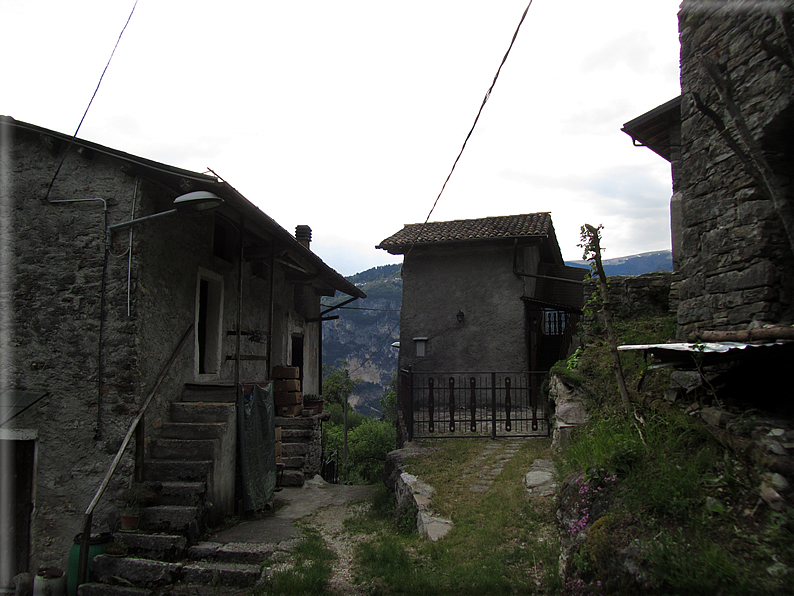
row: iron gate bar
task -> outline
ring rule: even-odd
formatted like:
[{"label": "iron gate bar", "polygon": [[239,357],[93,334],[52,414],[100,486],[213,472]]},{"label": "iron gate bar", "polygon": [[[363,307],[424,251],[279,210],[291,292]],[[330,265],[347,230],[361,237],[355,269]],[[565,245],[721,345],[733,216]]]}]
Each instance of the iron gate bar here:
[{"label": "iron gate bar", "polygon": [[429,421],[429,432],[433,433],[435,429],[434,424],[434,407],[435,405],[433,389],[434,389],[434,380],[432,377],[428,379],[429,390],[428,397]]},{"label": "iron gate bar", "polygon": [[497,435],[497,427],[496,404],[496,373],[492,371],[491,376],[491,401],[492,413],[491,417],[492,423],[492,438],[495,439]]},{"label": "iron gate bar", "polygon": [[511,399],[510,392],[511,384],[510,377],[505,377],[504,381],[505,387],[505,411],[506,417],[505,428],[507,432],[511,432],[512,428],[510,416],[511,412]]},{"label": "iron gate bar", "polygon": [[454,432],[455,430],[454,413],[455,409],[454,386],[454,377],[449,377],[449,407],[450,411],[449,422],[449,428],[450,432]]},{"label": "iron gate bar", "polygon": [[[405,395],[411,394],[412,399],[406,401],[407,416],[413,423],[408,430],[409,439],[418,438],[442,437],[450,434],[473,437],[482,436],[495,438],[501,436],[521,437],[548,436],[549,432],[545,412],[545,401],[539,392],[540,378],[547,375],[546,371],[498,372],[456,372],[452,373],[403,371],[403,379],[411,378],[411,382],[407,384]],[[470,396],[457,399],[456,388],[459,392],[468,381]],[[429,411],[430,401],[429,389],[432,384],[432,418]],[[439,400],[445,405],[438,410]],[[429,427],[432,419],[432,433]]]},{"label": "iron gate bar", "polygon": [[469,380],[470,386],[470,420],[471,418],[470,428],[471,432],[476,432],[476,378],[471,376]]}]

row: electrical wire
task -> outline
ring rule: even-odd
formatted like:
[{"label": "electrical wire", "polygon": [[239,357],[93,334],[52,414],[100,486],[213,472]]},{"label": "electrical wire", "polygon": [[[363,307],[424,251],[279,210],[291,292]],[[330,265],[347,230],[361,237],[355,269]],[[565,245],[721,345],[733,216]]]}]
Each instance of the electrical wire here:
[{"label": "electrical wire", "polygon": [[422,233],[438,203],[464,151],[469,140],[472,135],[485,106],[490,97],[501,71],[512,49],[525,18],[532,3],[532,0],[530,0],[522,15],[518,25],[514,33],[508,48],[498,68],[491,84],[484,97],[478,112],[448,175],[424,222],[420,228],[408,251],[406,253],[406,257],[420,238]]},{"label": "electrical wire", "polygon": [[[96,87],[73,136],[75,139],[98,92],[99,88],[112,60],[116,50],[127,27],[136,9],[138,0],[135,0],[133,7],[120,33],[108,60],[103,70]],[[61,169],[72,143],[70,142],[65,151],[49,185],[44,200],[48,200],[50,192]]]}]

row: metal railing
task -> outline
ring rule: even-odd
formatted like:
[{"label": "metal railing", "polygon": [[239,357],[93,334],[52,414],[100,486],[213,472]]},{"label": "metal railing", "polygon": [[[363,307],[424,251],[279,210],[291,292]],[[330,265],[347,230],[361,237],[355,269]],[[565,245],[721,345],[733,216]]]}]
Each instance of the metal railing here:
[{"label": "metal railing", "polygon": [[409,369],[401,371],[402,383],[401,403],[410,441],[414,438],[449,437],[486,437],[509,436],[516,437],[549,436],[549,429],[545,400],[541,391],[541,386],[548,373],[544,371],[486,372],[416,372]]},{"label": "metal railing", "polygon": [[181,339],[153,386],[135,418],[132,422],[103,480],[84,514],[79,554],[76,586],[82,585],[87,575],[88,561],[93,513],[118,466],[125,451],[134,435],[136,441],[134,474],[136,482],[142,482],[144,477],[144,452],[145,412],[159,388],[191,334],[194,327],[192,323]]}]

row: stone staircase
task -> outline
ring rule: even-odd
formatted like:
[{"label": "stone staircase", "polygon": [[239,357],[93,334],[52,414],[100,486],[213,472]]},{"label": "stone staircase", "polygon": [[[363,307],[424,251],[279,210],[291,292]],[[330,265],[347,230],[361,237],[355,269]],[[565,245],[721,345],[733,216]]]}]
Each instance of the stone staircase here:
[{"label": "stone staircase", "polygon": [[275,417],[275,426],[281,428],[281,460],[284,470],[279,472],[279,486],[303,486],[304,481],[311,478],[320,473],[322,456],[321,437],[322,433],[321,422],[331,417],[329,413],[324,412],[318,415],[307,417]]},{"label": "stone staircase", "polygon": [[262,554],[242,547],[236,549],[197,549],[193,546],[207,527],[234,513],[234,482],[237,433],[235,407],[236,394],[233,384],[218,385],[188,384],[183,391],[182,400],[171,404],[170,421],[163,424],[160,436],[149,445],[150,459],[145,460],[145,481],[157,495],[154,504],[143,509],[139,530],[135,532],[116,532],[113,543],[125,545],[127,556],[98,555],[93,561],[90,572],[97,581],[80,586],[78,596],[177,594],[202,594],[208,586],[251,587],[261,577],[260,566],[250,561]]}]

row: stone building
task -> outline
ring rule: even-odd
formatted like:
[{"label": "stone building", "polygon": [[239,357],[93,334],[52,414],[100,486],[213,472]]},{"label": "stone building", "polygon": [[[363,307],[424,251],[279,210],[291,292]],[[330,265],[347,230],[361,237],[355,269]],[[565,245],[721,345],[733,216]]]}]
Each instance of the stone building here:
[{"label": "stone building", "polygon": [[681,96],[623,125],[636,144],[645,145],[672,162],[673,192],[671,207],[674,265],[681,278],[678,311],[679,339],[690,339],[704,331],[735,331],[794,322],[794,217],[791,206],[794,189],[791,181],[794,129],[794,9],[791,2],[772,2],[684,0],[679,15],[681,50]]},{"label": "stone building", "polygon": [[[226,183],[213,176],[186,171],[4,117],[0,121],[3,143],[4,197],[4,246],[11,253],[3,284],[3,400],[0,441],[4,455],[4,483],[16,479],[16,493],[4,492],[16,506],[13,519],[3,519],[4,555],[12,544],[17,560],[4,562],[3,588],[13,572],[52,565],[63,567],[84,511],[94,495],[136,413],[170,358],[175,359],[145,414],[145,457],[163,448],[164,436],[187,387],[195,393],[211,387],[232,389],[231,403],[218,407],[227,420],[207,491],[215,517],[233,514],[235,499],[235,456],[234,389],[237,383],[267,381],[273,365],[299,366],[304,393],[321,393],[321,297],[341,292],[360,299],[365,295],[310,251],[311,229],[299,225],[297,239]],[[133,471],[133,457],[127,453],[94,517],[95,525],[113,523],[120,493]]]},{"label": "stone building", "polygon": [[549,212],[531,214],[408,225],[376,246],[393,254],[403,254],[403,296],[400,324],[400,368],[446,371],[535,370],[549,366],[559,359],[561,334],[551,333],[564,327],[551,328],[550,321],[564,320],[566,314],[578,314],[582,306],[582,288],[581,283],[587,270],[564,265]]},{"label": "stone building", "polygon": [[[582,282],[587,270],[564,266],[549,212],[409,225],[383,241],[376,247],[405,257],[402,268],[403,294],[400,321],[399,370],[412,372],[401,382],[401,402],[408,421],[407,439],[443,429],[495,435],[501,432],[522,432],[535,435],[546,428],[539,390],[544,374],[556,360],[566,356],[582,306]],[[467,419],[466,425],[454,424],[455,417]],[[430,382],[439,389],[427,393]],[[450,384],[456,384],[459,396],[455,402],[455,390]]]}]

